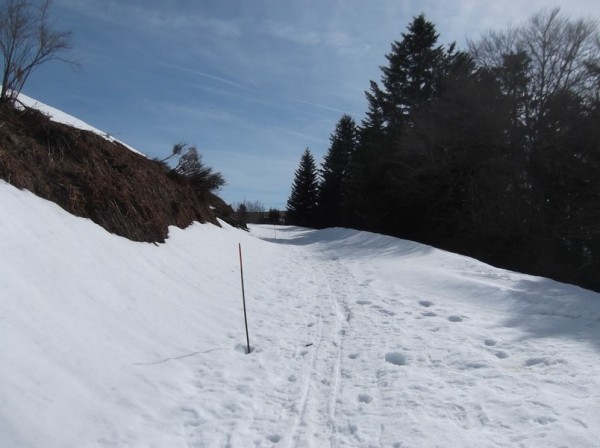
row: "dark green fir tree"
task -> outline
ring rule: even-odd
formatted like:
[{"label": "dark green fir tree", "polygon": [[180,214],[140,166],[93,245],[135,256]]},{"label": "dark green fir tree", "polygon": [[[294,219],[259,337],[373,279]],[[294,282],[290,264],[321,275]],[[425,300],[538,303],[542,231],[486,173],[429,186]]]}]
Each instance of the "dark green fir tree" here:
[{"label": "dark green fir tree", "polygon": [[319,224],[323,227],[332,227],[345,225],[342,211],[342,205],[344,201],[345,184],[349,171],[351,158],[356,148],[358,131],[354,119],[349,115],[345,114],[340,118],[330,139],[331,144],[322,164],[321,173],[321,184],[319,194]]},{"label": "dark green fir tree", "polygon": [[302,155],[298,169],[295,171],[295,175],[290,196],[287,202],[287,208],[286,221],[288,224],[309,227],[315,227],[317,223],[318,179],[318,174],[313,155],[307,147]]}]

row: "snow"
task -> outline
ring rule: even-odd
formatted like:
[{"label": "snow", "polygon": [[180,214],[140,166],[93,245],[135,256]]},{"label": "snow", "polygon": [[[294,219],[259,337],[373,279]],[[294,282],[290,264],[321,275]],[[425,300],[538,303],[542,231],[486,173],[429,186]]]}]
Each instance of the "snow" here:
[{"label": "snow", "polygon": [[[230,227],[196,224],[185,230],[172,227],[166,244],[135,243],[108,233],[88,220],[72,216],[56,205],[0,181],[0,336],[0,447],[49,447],[442,447],[451,446],[596,447],[600,436],[600,295],[569,285],[490,267],[475,260],[403,240],[346,229],[311,230],[293,227],[252,226],[250,234]],[[252,353],[246,355],[237,243],[242,246]]]}]

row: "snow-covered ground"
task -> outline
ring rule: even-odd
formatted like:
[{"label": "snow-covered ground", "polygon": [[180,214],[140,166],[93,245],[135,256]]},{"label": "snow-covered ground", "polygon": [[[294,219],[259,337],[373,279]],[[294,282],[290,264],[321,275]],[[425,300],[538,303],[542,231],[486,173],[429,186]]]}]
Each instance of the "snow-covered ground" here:
[{"label": "snow-covered ground", "polygon": [[[57,206],[0,181],[0,448],[162,447],[598,447],[600,435],[600,295],[565,284],[493,268],[474,260],[399,239],[343,229],[316,231],[291,227],[253,226],[250,234],[231,228],[197,224],[184,231],[173,227],[164,245],[136,243],[109,234],[91,221],[71,216]],[[252,353],[246,355],[237,243],[242,245]]]}]

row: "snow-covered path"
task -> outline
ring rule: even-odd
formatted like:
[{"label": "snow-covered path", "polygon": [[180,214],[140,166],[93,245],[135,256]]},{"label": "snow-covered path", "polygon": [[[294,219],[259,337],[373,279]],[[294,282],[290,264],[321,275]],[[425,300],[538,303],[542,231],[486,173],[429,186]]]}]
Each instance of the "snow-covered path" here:
[{"label": "snow-covered path", "polygon": [[[163,448],[216,447],[509,447],[597,447],[600,434],[600,294],[548,280],[496,269],[474,260],[399,239],[345,229],[311,230],[289,227],[253,226],[250,234],[224,226],[195,225],[185,230],[172,228],[166,245],[137,244],[109,234],[89,221],[71,216],[57,206],[0,182],[0,365],[0,448],[150,447]],[[242,242],[252,353],[246,356],[236,248]]]},{"label": "snow-covered path", "polygon": [[[289,244],[290,251],[302,250],[313,277],[316,329],[310,353],[300,404],[292,429],[282,431],[285,446],[594,446],[598,431],[599,368],[597,358],[600,303],[591,301],[592,314],[573,310],[572,300],[552,281],[542,295],[529,289],[518,289],[514,285],[536,281],[521,275],[495,269],[481,263],[407,242],[408,258],[391,266],[377,247],[377,241],[384,244],[389,238],[378,236],[360,252],[360,241],[356,232],[339,230],[279,232],[280,243]],[[553,337],[563,332],[574,333],[568,337]],[[327,232],[336,234],[336,239],[324,236]],[[257,234],[271,230],[255,228]],[[354,238],[357,244],[343,245]],[[373,258],[376,251],[384,260]]]}]

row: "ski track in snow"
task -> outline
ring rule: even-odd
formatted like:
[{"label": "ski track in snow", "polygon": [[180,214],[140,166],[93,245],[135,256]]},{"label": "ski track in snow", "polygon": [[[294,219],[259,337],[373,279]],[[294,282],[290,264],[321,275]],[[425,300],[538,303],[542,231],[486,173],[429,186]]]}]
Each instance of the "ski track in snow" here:
[{"label": "ski track in snow", "polygon": [[[528,378],[527,369],[542,366],[548,370],[544,388],[562,382],[552,380],[552,371],[566,366],[569,361],[551,356],[531,357],[513,361],[511,347],[522,357],[523,348],[509,327],[498,325],[503,313],[488,315],[489,310],[482,312],[467,301],[445,303],[444,298],[425,299],[396,283],[390,292],[374,286],[375,281],[359,269],[352,271],[333,249],[322,250],[317,243],[300,248],[312,272],[315,286],[317,328],[303,390],[298,398],[299,412],[290,428],[279,430],[284,435],[276,446],[303,447],[463,446],[474,438],[468,432],[476,432],[479,446],[553,446],[550,427],[561,418],[561,411],[546,402],[537,374]],[[484,339],[461,326],[480,319],[489,320],[483,325],[490,328],[490,336]],[[575,385],[582,397],[593,397],[593,390],[584,386],[586,374],[578,375],[583,384]],[[538,341],[534,344],[524,343],[529,349],[543,351],[557,342]],[[427,421],[442,423],[448,430],[429,433]],[[502,421],[506,407],[512,408],[517,417],[511,421]],[[513,372],[518,372],[522,387],[512,391]],[[518,423],[521,418],[531,422],[532,427],[525,433]],[[588,428],[588,423],[570,416],[571,423]],[[486,431],[499,432],[495,437],[485,437]],[[290,246],[290,250],[299,251],[298,246]],[[358,281],[354,273],[363,276]],[[572,402],[579,397],[569,397]]]},{"label": "ski track in snow", "polygon": [[322,264],[307,256],[306,260],[310,267],[317,290],[317,331],[313,342],[306,348],[312,352],[311,367],[307,377],[300,402],[300,410],[297,421],[291,431],[284,431],[290,435],[290,446],[299,447],[325,445],[332,442],[336,432],[335,416],[339,376],[341,352],[341,315],[338,300],[334,295],[326,273],[323,269]]}]

